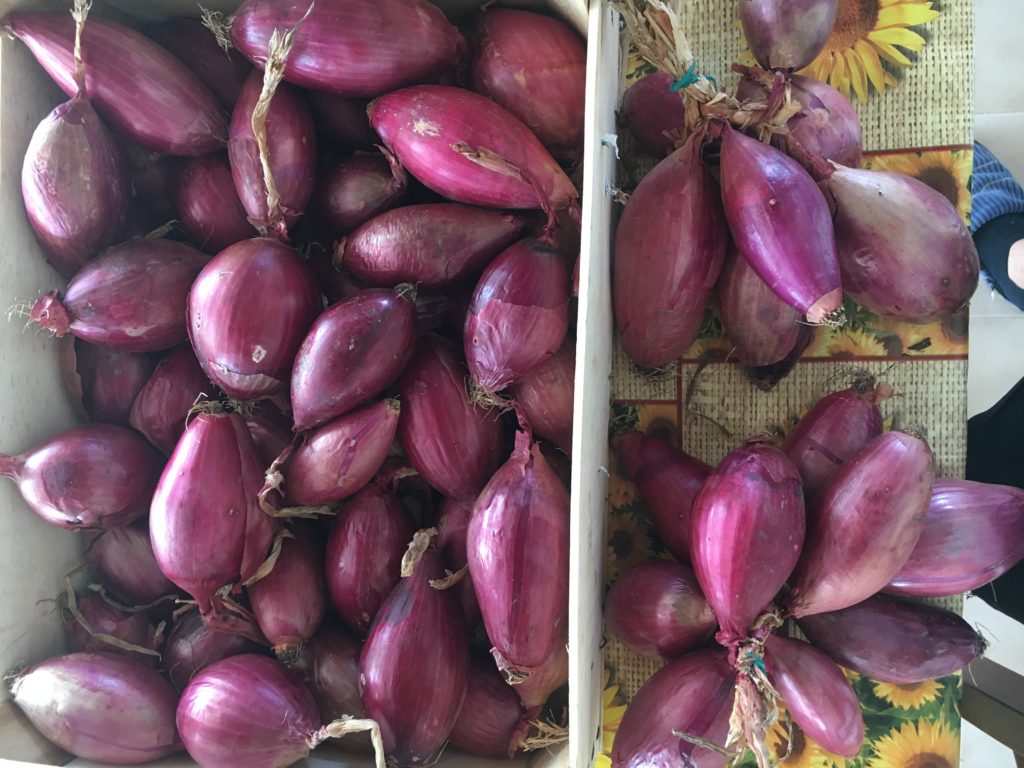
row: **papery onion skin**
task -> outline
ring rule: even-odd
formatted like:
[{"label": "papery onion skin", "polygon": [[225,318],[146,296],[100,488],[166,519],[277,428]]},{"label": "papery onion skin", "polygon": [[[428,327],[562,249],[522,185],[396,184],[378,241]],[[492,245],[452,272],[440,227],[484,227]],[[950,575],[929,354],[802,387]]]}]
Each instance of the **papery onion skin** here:
[{"label": "papery onion skin", "polygon": [[319,174],[309,204],[309,216],[322,228],[324,243],[329,243],[347,234],[376,216],[403,203],[408,193],[408,176],[392,155],[384,156],[378,153],[358,153],[342,159]]},{"label": "papery onion skin", "polygon": [[[214,96],[188,68],[171,54],[137,31],[115,22],[93,16],[83,28],[82,39],[86,92],[92,104],[110,125],[146,147],[171,155],[197,156],[213,151],[223,145],[227,130],[226,120]],[[25,13],[7,15],[2,27],[26,44],[41,65],[65,93],[71,96],[78,92],[73,53],[76,24],[67,12]]]},{"label": "papery onion skin", "polygon": [[173,187],[174,205],[183,230],[196,245],[207,253],[216,254],[237,242],[257,236],[256,230],[249,222],[235,189],[229,162],[225,153],[213,153],[202,157],[187,159],[180,164]]},{"label": "papery onion skin", "polygon": [[370,150],[379,140],[369,123],[367,112],[368,101],[364,99],[348,98],[324,91],[311,90],[306,93],[318,135],[344,150]]},{"label": "papery onion skin", "polygon": [[811,63],[822,49],[831,34],[839,9],[839,0],[740,0],[740,19],[746,39],[755,58],[761,66],[767,69],[801,69]]},{"label": "papery onion skin", "polygon": [[103,653],[74,653],[49,659],[26,670],[17,676],[11,686],[11,697],[37,730],[64,750],[84,759],[113,764],[136,764],[147,763],[180,750],[182,745],[175,730],[175,710],[177,695],[172,686],[153,669],[125,656]]},{"label": "papery onion skin", "polygon": [[112,528],[99,534],[89,544],[85,554],[87,561],[98,571],[107,587],[120,599],[132,604],[148,604],[163,596],[176,592],[177,588],[160,570],[152,550],[146,521],[140,520],[133,523]]},{"label": "papery onion skin", "polygon": [[155,657],[119,647],[95,635],[100,634],[108,635],[126,643],[156,652],[163,640],[144,612],[129,613],[116,608],[99,595],[86,593],[76,596],[76,608],[84,622],[68,611],[63,617],[71,651],[103,652],[123,655],[145,664],[152,664]]},{"label": "papery onion skin", "polygon": [[843,610],[807,616],[800,619],[799,624],[814,645],[844,666],[874,680],[899,684],[910,684],[942,677],[960,670],[983,653],[986,643],[964,619],[952,612],[933,606],[880,594]]},{"label": "papery onion skin", "polygon": [[77,410],[91,420],[128,426],[129,414],[136,397],[153,372],[153,363],[147,356],[128,353],[95,345],[69,335],[63,338],[60,347],[61,374],[66,388]]},{"label": "papery onion skin", "polygon": [[852,758],[858,754],[864,741],[865,727],[857,695],[841,669],[824,653],[808,643],[771,634],[765,642],[765,660],[769,679],[778,691],[791,717],[804,733],[829,752]]},{"label": "papery onion skin", "polygon": [[269,400],[263,400],[249,408],[243,418],[252,436],[262,465],[268,468],[293,440],[292,421],[287,417]]},{"label": "papery onion skin", "polygon": [[661,368],[676,359],[696,340],[707,303],[722,268],[728,237],[716,182],[701,160],[702,137],[694,136],[682,147],[663,160],[643,178],[628,200],[615,236],[613,263],[613,299],[617,332],[627,354],[635,364],[644,368]]},{"label": "papery onion skin", "polygon": [[184,430],[187,416],[192,405],[204,394],[211,396],[216,395],[216,390],[203,371],[190,345],[183,345],[170,351],[159,363],[134,400],[129,417],[130,425],[140,432],[167,456],[172,452]]},{"label": "papery onion skin", "polygon": [[516,402],[537,435],[550,441],[569,456],[572,452],[576,340],[568,336],[560,349],[514,384],[512,392]]},{"label": "papery onion skin", "polygon": [[902,432],[887,432],[875,438],[844,464],[808,509],[808,538],[790,583],[791,590],[786,599],[789,609],[795,617],[841,609],[860,602],[883,588],[908,560],[921,533],[931,494],[935,471],[933,453],[923,440]]},{"label": "papery onion skin", "polygon": [[495,667],[492,658],[471,657],[466,697],[450,736],[451,743],[459,749],[473,755],[497,759],[505,759],[515,756],[522,748],[522,743],[530,731],[532,722],[539,715],[538,711],[524,709],[513,687],[506,682]]},{"label": "papery onion skin", "polygon": [[16,456],[0,454],[0,476],[14,481],[27,505],[47,523],[70,530],[96,528],[108,528],[129,524],[145,515],[162,467],[160,455],[136,433],[120,426],[96,423],[69,429],[56,434],[27,452]]},{"label": "papery onion skin", "polygon": [[935,481],[921,534],[907,562],[885,588],[886,593],[920,597],[935,597],[957,595],[977,588],[994,580],[1020,562],[1024,555],[1024,490],[1010,486],[988,484],[964,480],[942,478]]},{"label": "papery onion skin", "polygon": [[824,184],[836,205],[835,228],[844,291],[861,305],[881,315],[915,323],[932,322],[954,313],[968,302],[978,284],[980,264],[977,249],[960,213],[946,197],[917,179],[893,172],[847,168],[839,166]]},{"label": "papery onion skin", "polygon": [[717,637],[722,645],[732,645],[746,638],[754,621],[770,604],[797,564],[805,539],[806,521],[803,497],[798,471],[785,454],[773,446],[751,441],[732,451],[712,472],[694,502],[691,520],[691,556],[697,580],[721,627]]},{"label": "papery onion skin", "polygon": [[618,114],[645,150],[660,158],[672,152],[676,147],[676,140],[665,134],[671,132],[681,134],[684,127],[685,113],[681,95],[670,90],[675,80],[672,75],[664,72],[654,72],[638,79],[623,93],[622,108]]},{"label": "papery onion skin", "polygon": [[[467,547],[467,537],[473,506],[445,497],[440,506],[437,525],[438,533],[437,540],[446,568],[454,573],[467,566],[468,562]],[[481,615],[472,579],[467,571],[455,588],[458,590],[463,611],[467,626],[473,627],[480,621]]]},{"label": "papery onion skin", "polygon": [[634,430],[612,438],[612,444],[617,453],[626,477],[634,482],[661,540],[676,559],[683,563],[690,563],[690,530],[692,505],[705,481],[712,471],[710,466],[657,437]]},{"label": "papery onion skin", "polygon": [[227,52],[219,45],[213,32],[198,19],[188,18],[174,18],[163,22],[149,33],[151,38],[183,62],[211,91],[224,109],[231,111],[245,82],[252,69],[252,65],[236,52]]},{"label": "papery onion skin", "polygon": [[169,635],[163,651],[163,667],[170,680],[179,691],[184,691],[194,676],[207,666],[228,657],[244,654],[259,653],[262,649],[251,640],[239,635],[216,631],[206,624],[197,610],[191,610],[179,619]]},{"label": "papery onion skin", "polygon": [[800,143],[804,150],[831,161],[855,168],[860,166],[863,150],[862,129],[856,112],[846,98],[832,86],[818,80],[800,75],[792,75],[789,80],[792,91],[792,98],[801,104],[802,109],[786,123],[791,137]]}]

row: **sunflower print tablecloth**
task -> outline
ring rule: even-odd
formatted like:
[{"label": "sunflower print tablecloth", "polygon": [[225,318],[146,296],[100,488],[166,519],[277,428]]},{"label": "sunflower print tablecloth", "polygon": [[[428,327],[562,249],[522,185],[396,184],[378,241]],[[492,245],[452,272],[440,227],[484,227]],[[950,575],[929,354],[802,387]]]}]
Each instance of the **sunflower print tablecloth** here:
[{"label": "sunflower print tablecloth", "polygon": [[[612,388],[613,410],[634,410],[641,429],[657,435],[714,465],[748,435],[769,432],[780,438],[819,397],[847,385],[854,370],[866,370],[891,384],[898,395],[881,405],[889,429],[908,423],[925,427],[940,475],[963,477],[966,448],[967,308],[939,323],[912,326],[882,318],[847,301],[848,324],[841,330],[819,328],[796,368],[770,392],[753,387],[730,356],[731,348],[714,305],[708,308],[698,341],[675,365],[655,376],[635,370],[619,347],[614,351]],[[864,166],[912,175],[946,195],[969,222],[973,132],[973,4],[968,0],[841,0],[837,25],[825,49],[803,73],[828,81],[851,99],[863,125],[865,144]],[[776,727],[770,745],[786,767],[805,768],[958,768],[961,723],[957,708],[962,682],[960,674],[912,686],[887,685],[849,673],[862,704],[868,734],[862,752],[851,760],[829,754],[798,731]],[[623,477],[612,455],[605,567],[606,586],[630,567],[645,560],[670,557],[653,528],[633,485]],[[752,63],[731,0],[688,0],[686,28],[701,71],[731,93],[739,76],[729,70],[731,62]],[[596,765],[607,767],[615,731],[630,698],[660,665],[637,657],[608,636],[605,644],[604,750]],[[640,152],[625,129],[621,129],[619,186],[629,192],[655,161]],[[624,52],[623,88],[651,69],[638,58]],[[937,602],[954,609],[962,608],[961,597]]]}]

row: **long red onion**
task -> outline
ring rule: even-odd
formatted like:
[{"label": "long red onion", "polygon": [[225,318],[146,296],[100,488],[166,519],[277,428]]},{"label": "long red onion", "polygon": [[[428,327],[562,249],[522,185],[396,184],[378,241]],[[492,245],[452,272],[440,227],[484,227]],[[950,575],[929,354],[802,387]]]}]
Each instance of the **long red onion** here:
[{"label": "long red onion", "polygon": [[63,621],[68,637],[69,648],[73,651],[102,652],[125,655],[143,663],[151,664],[163,639],[161,634],[142,611],[131,613],[119,609],[97,594],[83,594],[75,597],[65,608]]},{"label": "long red onion", "polygon": [[253,438],[260,461],[263,466],[269,467],[274,461],[291,443],[294,437],[292,429],[293,424],[290,418],[286,417],[270,400],[263,400],[246,408],[243,417]]},{"label": "long red onion", "polygon": [[255,238],[237,243],[215,256],[196,278],[188,297],[188,331],[199,361],[209,378],[230,396],[243,400],[254,400],[271,396],[286,387],[295,356],[310,326],[322,308],[322,296],[311,269],[293,249],[272,238]]},{"label": "long red onion", "polygon": [[186,160],[180,165],[173,186],[174,207],[181,226],[190,239],[206,252],[215,254],[235,243],[256,236],[256,231],[247,218],[234,186],[231,170],[226,153],[219,152]]},{"label": "long red onion", "polygon": [[708,478],[693,504],[691,524],[691,557],[698,582],[721,627],[716,636],[723,645],[735,645],[747,637],[756,618],[767,609],[797,564],[805,538],[806,518],[798,470],[782,451],[768,444],[749,441],[726,456]]},{"label": "long red onion", "polygon": [[184,244],[167,240],[138,239],[128,241],[105,252],[87,263],[71,280],[60,299],[55,290],[41,295],[30,311],[30,320],[62,337],[69,332],[86,341],[128,352],[150,352],[168,349],[186,340],[185,298],[191,284],[208,260],[206,255]]},{"label": "long red onion", "polygon": [[379,140],[369,123],[367,112],[368,100],[342,97],[326,91],[308,90],[307,97],[318,135],[344,150],[370,150]]},{"label": "long red onion", "polygon": [[402,203],[407,196],[408,186],[407,174],[392,154],[358,153],[339,161],[319,174],[309,204],[309,215],[322,230],[325,243],[333,242],[378,215]]},{"label": "long red onion", "polygon": [[[667,157],[642,179],[625,206],[615,237],[612,286],[617,332],[626,352],[634,363],[645,368],[661,368],[681,355],[696,339],[707,302],[723,265],[727,239],[724,217],[713,177],[701,160],[702,136],[692,136],[686,145]],[[660,275],[658,280],[649,279],[652,274]],[[666,205],[673,213],[666,216]]]},{"label": "long red onion", "polygon": [[216,390],[203,371],[190,345],[182,345],[169,352],[157,365],[155,369],[135,398],[129,416],[130,424],[165,454],[171,454],[185,428],[186,418],[191,407],[203,394],[210,396],[216,395]]},{"label": "long red onion", "polygon": [[519,380],[512,388],[512,395],[536,434],[550,441],[568,455],[572,452],[573,413],[575,370],[575,358],[576,342],[574,338],[567,337],[560,349]]},{"label": "long red onion", "polygon": [[[167,154],[193,156],[205,154],[222,146],[227,132],[226,120],[215,98],[201,81],[179,60],[141,33],[118,23],[99,18],[90,18],[83,30],[82,37],[86,92],[94,107],[111,125],[141,144]],[[74,56],[75,24],[70,15],[63,11],[48,13],[20,13],[8,15],[3,22],[3,28],[25,43],[41,65],[64,92],[71,96],[78,92]]]},{"label": "long red onion", "polygon": [[619,116],[645,150],[660,158],[672,152],[676,147],[676,139],[680,138],[684,127],[685,113],[681,96],[671,90],[676,78],[666,72],[654,72],[638,79],[624,92]]},{"label": "long red onion", "polygon": [[0,476],[14,481],[27,505],[47,523],[68,529],[110,528],[133,522],[146,514],[161,467],[161,457],[147,442],[131,430],[114,425],[97,423],[74,428],[58,433],[25,453],[18,455],[0,454]]},{"label": "long red onion", "polygon": [[538,708],[528,710],[524,709],[516,692],[503,678],[495,667],[492,659],[473,656],[470,660],[469,676],[466,697],[450,736],[451,743],[459,749],[473,755],[496,759],[506,759],[517,754],[531,731],[531,723],[539,713]]},{"label": "long red onion", "polygon": [[61,374],[66,388],[77,410],[92,420],[124,425],[128,425],[130,411],[136,397],[153,372],[153,362],[146,356],[94,345],[70,335],[63,338],[60,347]]},{"label": "long red onion", "polygon": [[811,63],[825,45],[836,21],[840,0],[744,0],[740,4],[740,20],[752,53],[760,65],[767,69],[801,69]]},{"label": "long red onion", "polygon": [[163,653],[163,669],[176,688],[182,692],[197,673],[209,665],[228,657],[243,654],[259,653],[262,648],[251,640],[236,634],[216,631],[207,625],[198,610],[190,610],[177,621],[167,640]]},{"label": "long red onion", "polygon": [[843,666],[875,680],[900,684],[910,684],[940,677],[957,672],[983,653],[986,642],[967,622],[955,613],[938,607],[879,594],[843,610],[806,616],[799,620],[799,625],[814,645]]},{"label": "long red onion", "polygon": [[153,553],[146,521],[140,520],[133,523],[116,527],[102,532],[90,541],[85,552],[86,559],[99,573],[104,584],[119,598],[127,602],[137,604],[148,604],[163,596],[176,592],[177,588],[161,571]]},{"label": "long red onion", "polygon": [[104,653],[74,653],[52,658],[31,667],[18,675],[11,686],[11,697],[35,728],[49,740],[72,754],[87,760],[115,764],[136,764],[147,763],[180,750],[182,746],[175,729],[176,691],[155,670],[127,657]]},{"label": "long red onion", "polygon": [[931,496],[935,470],[932,452],[923,440],[902,432],[887,432],[870,441],[864,448],[843,465],[808,510],[809,532],[800,561],[790,582],[791,591],[787,598],[788,609],[797,617],[841,609],[860,602],[883,588],[906,563],[920,536]]},{"label": "long red onion", "polygon": [[[437,540],[446,568],[454,573],[468,566],[467,540],[469,524],[472,514],[472,504],[467,504],[447,497],[441,504],[437,521],[438,536]],[[468,627],[475,627],[480,620],[481,615],[472,578],[467,571],[457,586],[464,615]]]},{"label": "long red onion", "polygon": [[149,33],[151,38],[183,62],[211,91],[225,110],[231,111],[252,68],[251,64],[236,52],[227,52],[219,45],[215,36],[200,20],[192,18],[174,18],[161,23]]},{"label": "long red onion", "polygon": [[793,74],[789,79],[792,98],[801,105],[801,110],[787,122],[790,137],[798,142],[805,151],[840,164],[856,168],[860,166],[863,149],[862,129],[857,114],[847,99],[833,87],[817,79]]}]

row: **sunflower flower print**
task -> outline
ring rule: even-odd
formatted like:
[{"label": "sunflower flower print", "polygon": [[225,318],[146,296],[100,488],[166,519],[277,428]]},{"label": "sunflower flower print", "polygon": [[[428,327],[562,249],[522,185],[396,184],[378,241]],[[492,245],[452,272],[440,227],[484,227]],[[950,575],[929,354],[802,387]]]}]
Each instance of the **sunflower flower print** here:
[{"label": "sunflower flower print", "polygon": [[873,684],[874,693],[881,699],[889,702],[895,707],[908,710],[916,710],[938,699],[942,691],[942,684],[936,680],[927,680],[927,681],[909,684],[900,684],[877,682]]},{"label": "sunflower flower print", "polygon": [[602,690],[602,751],[595,760],[595,768],[611,768],[612,764],[610,755],[617,730],[625,713],[627,706],[621,702],[619,694],[619,685],[610,685],[610,672],[606,667],[603,671]]},{"label": "sunflower flower print", "polygon": [[875,155],[865,158],[864,164],[866,168],[904,174],[924,183],[947,198],[964,218],[969,223],[971,206],[968,184],[972,172],[973,154],[971,150],[963,149],[946,150],[927,150],[905,153]]},{"label": "sunflower flower print", "polygon": [[926,720],[904,723],[874,743],[874,756],[865,764],[867,768],[959,768],[959,734],[948,726],[943,717],[934,722]]}]

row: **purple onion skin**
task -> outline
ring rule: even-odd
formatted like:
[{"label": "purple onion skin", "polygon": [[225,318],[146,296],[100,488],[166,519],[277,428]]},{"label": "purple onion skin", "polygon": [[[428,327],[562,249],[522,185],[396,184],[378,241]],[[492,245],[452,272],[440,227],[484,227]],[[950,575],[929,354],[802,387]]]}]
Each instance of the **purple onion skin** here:
[{"label": "purple onion skin", "polygon": [[[301,673],[319,708],[321,719],[326,723],[347,715],[358,718],[366,717],[359,691],[359,659],[362,647],[361,642],[346,632],[323,625],[310,641],[300,648],[293,669]],[[365,742],[369,747],[369,738]]]},{"label": "purple onion skin", "polygon": [[495,667],[492,659],[473,656],[470,661],[468,684],[465,700],[450,735],[450,741],[457,748],[472,755],[495,759],[505,759],[515,756],[521,749],[523,741],[531,730],[530,721],[536,719],[540,711],[524,709],[516,692],[503,678]]},{"label": "purple onion skin", "polygon": [[836,21],[840,0],[740,0],[740,18],[743,30],[755,59],[764,69],[801,69],[811,63],[825,45]]},{"label": "purple onion skin", "polygon": [[624,92],[620,117],[645,150],[658,157],[663,157],[671,153],[676,147],[676,140],[665,134],[679,135],[684,127],[685,114],[680,94],[670,91],[676,79],[666,72],[655,72],[639,79]]},{"label": "purple onion skin", "polygon": [[313,272],[295,250],[272,238],[255,238],[239,242],[218,254],[197,277],[188,296],[188,331],[198,359],[209,378],[229,396],[245,401],[267,398],[286,388],[296,354],[310,326],[322,309],[323,299]]},{"label": "purple onion skin", "polygon": [[0,455],[0,476],[14,481],[27,505],[47,523],[70,530],[114,527],[129,524],[145,515],[161,469],[161,456],[136,433],[125,428],[108,424],[89,424],[60,432],[22,455]]},{"label": "purple onion skin", "polygon": [[253,438],[261,464],[268,468],[293,440],[292,420],[284,415],[269,399],[254,405],[249,413],[244,417],[247,426]]},{"label": "purple onion skin", "polygon": [[464,348],[469,369],[474,382],[486,392],[497,392],[526,376],[559,350],[568,331],[568,312],[569,290],[568,277],[561,254],[552,247],[532,238],[508,247],[485,269],[476,286],[467,316],[464,334]]},{"label": "purple onion skin", "polygon": [[673,730],[698,736],[716,744],[725,744],[733,701],[731,678],[733,674],[722,653],[702,649],[674,660],[650,677],[633,698],[620,724],[612,749],[612,765],[616,768],[721,768],[729,761],[727,757],[701,747],[695,748],[689,762],[679,753],[685,742],[672,734]]},{"label": "purple onion skin", "polygon": [[324,423],[368,402],[396,380],[408,363],[415,345],[417,324],[416,307],[410,299],[389,289],[369,289],[332,305],[315,320],[296,355],[291,378],[291,398],[296,431],[303,431]]},{"label": "purple onion skin", "polygon": [[842,306],[839,259],[828,203],[808,172],[783,152],[728,127],[723,133],[721,149],[721,185],[725,214],[734,242],[761,279],[786,303],[803,313],[811,323],[820,323]]},{"label": "purple onion skin", "polygon": [[183,743],[190,756],[204,768],[284,768],[307,756],[310,748],[306,742],[319,730],[321,724],[314,699],[297,674],[286,669],[274,660],[261,655],[244,654],[229,657],[207,666],[195,676],[183,693],[177,707],[176,723]]},{"label": "purple onion skin", "polygon": [[421,289],[446,288],[476,277],[490,261],[519,238],[527,223],[519,216],[453,203],[435,203],[400,207],[374,217],[337,244],[334,253],[334,261],[368,284],[388,287],[404,282],[416,283]]},{"label": "purple onion skin", "polygon": [[167,456],[172,452],[185,428],[186,419],[192,406],[204,394],[214,397],[216,390],[203,371],[190,345],[183,345],[168,352],[158,364],[133,401],[129,417],[129,423]]},{"label": "purple onion skin", "polygon": [[366,714],[380,725],[385,751],[398,768],[422,765],[445,743],[455,723],[466,695],[469,666],[467,631],[457,597],[451,590],[438,590],[430,585],[430,580],[444,578],[445,572],[439,551],[433,548],[426,551],[410,575],[402,578],[381,607],[360,656],[360,690]]},{"label": "purple onion skin", "polygon": [[249,222],[235,189],[227,154],[219,152],[183,161],[179,168],[173,187],[174,204],[178,220],[188,237],[207,253],[216,254],[235,243],[256,236],[256,230]]},{"label": "purple onion skin", "polygon": [[62,749],[86,760],[115,764],[136,764],[147,763],[180,750],[182,746],[175,729],[176,691],[155,670],[125,656],[103,653],[74,653],[51,658],[24,671],[15,679],[11,687],[11,697],[40,733]]},{"label": "purple onion skin", "polygon": [[[578,194],[569,178],[528,127],[504,108],[484,96],[449,86],[426,85],[407,88],[382,96],[369,105],[370,123],[411,174],[429,188],[452,201],[494,208],[561,210],[576,205]],[[511,175],[509,164],[519,170]]]},{"label": "purple onion skin", "polygon": [[497,7],[479,15],[470,66],[470,76],[473,90],[490,98],[513,113],[529,127],[554,157],[564,160],[577,160],[582,156],[586,75],[586,46],[575,31],[558,19],[531,11]]},{"label": "purple onion skin", "polygon": [[163,669],[178,691],[184,691],[194,676],[207,666],[228,657],[244,654],[260,653],[260,647],[250,640],[239,635],[216,631],[206,624],[198,611],[190,611],[179,619],[170,634],[163,651]]},{"label": "purple onion skin", "polygon": [[793,99],[801,104],[802,110],[787,122],[791,137],[797,141],[809,152],[840,164],[856,168],[860,166],[863,149],[862,129],[857,115],[850,103],[841,93],[828,84],[812,78],[799,75],[791,75],[790,82]]},{"label": "purple onion skin", "polygon": [[128,353],[91,344],[73,336],[65,336],[60,345],[61,371],[65,386],[77,410],[91,420],[128,426],[130,411],[136,397],[153,372],[153,363],[147,356]]},{"label": "purple onion skin", "polygon": [[879,314],[914,323],[931,322],[949,315],[967,304],[978,284],[980,262],[972,237],[958,211],[946,197],[917,179],[897,173],[837,167],[824,185],[836,204],[835,228],[844,291],[858,303]]},{"label": "purple onion skin", "polygon": [[[129,210],[129,220],[126,229],[139,225],[140,214],[144,216],[145,227],[140,230],[136,236],[141,237],[161,225],[174,216],[172,197],[174,158],[125,139],[121,144],[133,204]],[[134,236],[126,231],[125,239]]]},{"label": "purple onion skin", "polygon": [[84,594],[76,597],[77,608],[89,629],[68,612],[64,617],[64,625],[68,635],[69,646],[72,651],[103,652],[123,655],[145,664],[152,664],[154,657],[120,648],[94,635],[101,633],[149,650],[157,651],[162,640],[144,612],[129,613],[118,609],[96,594]]},{"label": "purple onion skin", "polygon": [[[468,530],[472,512],[472,504],[467,504],[446,497],[441,504],[437,521],[438,536],[437,540],[446,568],[454,573],[468,565],[467,542]],[[472,578],[467,571],[457,586],[464,616],[468,627],[474,627],[482,619]]]},{"label": "purple onion skin", "polygon": [[[625,206],[615,237],[613,268],[613,298],[617,331],[627,355],[639,367],[659,368],[678,358],[696,339],[706,305],[723,266],[727,240],[723,211],[713,177],[701,161],[702,140],[695,136],[684,146],[666,158],[642,179]],[[666,206],[676,213],[665,216]],[[660,275],[658,280],[649,279],[652,274]]]},{"label": "purple onion skin", "polygon": [[717,637],[722,645],[731,645],[746,639],[754,621],[770,604],[796,566],[805,540],[806,518],[799,474],[796,468],[783,452],[770,445],[748,442],[727,455],[708,478],[693,504],[691,523],[691,556],[697,580],[721,627]]},{"label": "purple onion skin", "polygon": [[201,413],[192,418],[166,466],[153,498],[149,520],[151,544],[161,570],[173,582],[194,597],[205,617],[217,610],[216,592],[226,585],[252,576],[268,554],[276,523],[261,510],[257,502],[257,495],[263,483],[263,472],[250,433],[239,415],[223,413]]},{"label": "purple onion skin", "polygon": [[957,595],[977,588],[994,580],[1024,559],[1024,491],[1015,487],[943,478],[935,480],[921,535],[908,561],[884,589],[887,593],[919,597],[935,597]]},{"label": "purple onion skin", "polygon": [[[199,156],[222,147],[227,130],[226,119],[213,95],[193,73],[175,57],[139,32],[114,22],[95,17],[83,28],[82,43],[87,96],[106,122],[135,141],[159,152],[172,155]],[[65,93],[72,96],[78,92],[73,53],[76,24],[67,12],[10,14],[4,19],[3,28],[26,44],[41,65]]]},{"label": "purple onion skin", "polygon": [[86,98],[77,96],[53,110],[34,131],[24,158],[21,179],[21,187],[27,218],[51,265],[64,277],[72,276],[93,256],[115,239],[124,223],[128,193],[121,154],[114,140]]},{"label": "purple onion skin", "polygon": [[984,652],[985,642],[964,619],[954,613],[937,607],[879,594],[851,607],[839,611],[806,616],[799,620],[799,625],[816,647],[844,666],[874,680],[899,684],[910,684],[938,678],[959,671]]},{"label": "purple onion skin", "polygon": [[607,596],[605,614],[608,630],[633,652],[655,660],[668,660],[698,648],[713,636],[717,621],[714,614],[701,593],[692,569],[680,563],[659,561],[639,564],[628,571],[614,583]]},{"label": "purple onion skin", "polygon": [[787,435],[782,447],[800,471],[806,499],[812,500],[826,487],[842,465],[861,450],[873,439],[882,434],[883,427],[882,414],[877,404],[887,397],[887,389],[867,383],[831,393],[817,402]]},{"label": "purple onion skin", "polygon": [[808,537],[799,563],[790,582],[791,591],[787,598],[789,609],[795,617],[842,609],[860,602],[883,588],[907,562],[920,536],[931,496],[935,469],[931,450],[923,440],[901,432],[887,432],[874,439],[840,469],[808,510]]},{"label": "purple onion skin", "polygon": [[348,98],[324,91],[311,90],[306,92],[309,104],[319,136],[343,150],[358,151],[369,151],[380,141],[370,126],[367,114],[368,101],[364,99]]},{"label": "purple onion skin", "polygon": [[399,424],[400,441],[413,467],[436,489],[447,496],[471,505],[502,460],[502,424],[495,414],[470,402],[467,396],[465,381],[468,374],[457,346],[437,336],[427,335],[420,340],[418,348],[399,382],[402,412]]},{"label": "purple onion skin", "polygon": [[69,332],[86,341],[126,352],[150,352],[168,349],[187,340],[184,301],[190,286],[208,260],[207,255],[174,240],[129,240],[91,260],[71,279],[61,299],[53,292],[42,294],[30,312],[30,320],[62,337]]},{"label": "purple onion skin", "polygon": [[176,18],[164,22],[150,32],[150,37],[184,63],[214,95],[224,109],[230,111],[236,102],[245,81],[252,69],[251,63],[236,52],[226,52],[217,42],[214,34],[197,19],[189,18]]},{"label": "purple onion skin", "polygon": [[710,466],[656,437],[635,430],[613,438],[612,442],[628,480],[634,482],[661,540],[676,559],[684,563],[690,563],[690,528],[693,503],[712,470]]},{"label": "purple onion skin", "polygon": [[386,157],[378,153],[359,153],[342,159],[319,175],[309,203],[309,214],[320,227],[325,242],[331,242],[347,234],[376,216],[404,202],[408,192],[408,178],[403,168],[391,157]]},{"label": "purple onion skin", "polygon": [[294,538],[285,538],[277,561],[268,575],[251,585],[248,590],[252,611],[261,630],[280,659],[293,658],[299,646],[313,637],[325,614],[327,606],[327,591],[324,579],[324,547],[319,533],[312,524],[297,520],[289,529]]},{"label": "purple onion skin", "polygon": [[415,532],[414,520],[393,492],[372,484],[355,495],[339,513],[327,541],[326,565],[327,583],[332,603],[347,625],[361,635],[365,635],[384,601],[400,581],[402,558]]},{"label": "purple onion skin", "polygon": [[350,412],[307,433],[303,442],[296,449],[284,468],[286,497],[290,504],[309,505],[330,504],[352,495],[365,486],[381,467],[394,440],[399,419],[400,407],[397,400],[382,400]]},{"label": "purple onion skin", "polygon": [[575,369],[575,339],[567,337],[560,349],[531,371],[512,387],[512,395],[536,434],[550,441],[568,455],[572,453],[572,445]]},{"label": "purple onion skin", "polygon": [[[322,0],[303,22],[285,66],[284,79],[301,87],[323,90],[350,97],[373,97],[413,83],[430,81],[454,68],[465,51],[465,41],[438,8],[422,0]],[[233,45],[258,66],[263,67],[272,31],[294,28],[307,12],[308,4],[301,0],[270,2],[266,0],[246,0],[234,14],[231,33]]]},{"label": "purple onion skin", "polygon": [[100,574],[105,585],[120,599],[131,604],[144,605],[177,591],[176,587],[160,570],[152,550],[146,521],[140,520],[133,523],[104,531],[91,541],[86,552],[86,559]]},{"label": "purple onion skin", "polygon": [[806,735],[830,752],[847,757],[853,757],[858,754],[863,744],[865,732],[863,717],[857,696],[842,670],[824,653],[808,643],[771,634],[765,643],[765,660],[770,681],[779,692],[793,720]]}]

